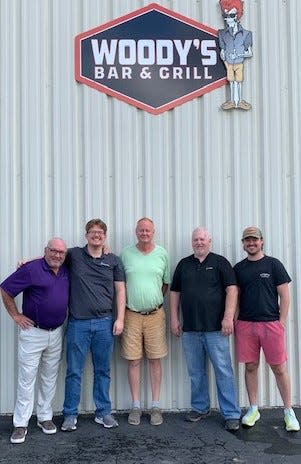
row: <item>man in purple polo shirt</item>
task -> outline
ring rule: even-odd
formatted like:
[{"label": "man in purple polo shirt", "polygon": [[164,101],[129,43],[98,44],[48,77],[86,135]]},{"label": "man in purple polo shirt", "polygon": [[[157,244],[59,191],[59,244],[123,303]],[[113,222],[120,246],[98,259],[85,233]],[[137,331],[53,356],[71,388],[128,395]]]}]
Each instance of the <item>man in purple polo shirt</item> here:
[{"label": "man in purple polo shirt", "polygon": [[[33,411],[34,397],[34,387],[39,368],[37,408],[37,424],[45,434],[54,434],[58,430],[52,420],[53,413],[51,404],[54,397],[62,346],[62,326],[66,318],[69,292],[69,278],[67,268],[63,265],[67,250],[65,242],[59,238],[53,238],[47,244],[43,258],[33,260],[25,264],[18,269],[0,284],[3,302],[9,314],[19,328],[18,355],[18,378],[17,397],[13,419],[14,429],[10,439],[11,443],[24,443],[26,435],[28,423]],[[18,312],[14,298],[23,291],[22,313]]]}]

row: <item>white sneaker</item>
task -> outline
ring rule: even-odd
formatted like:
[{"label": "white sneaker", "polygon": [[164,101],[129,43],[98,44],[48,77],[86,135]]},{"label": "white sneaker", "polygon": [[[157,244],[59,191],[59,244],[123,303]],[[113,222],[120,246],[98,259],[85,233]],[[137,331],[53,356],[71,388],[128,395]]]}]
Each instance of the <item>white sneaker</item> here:
[{"label": "white sneaker", "polygon": [[292,431],[295,432],[300,430],[300,426],[298,421],[292,408],[288,409],[285,409],[284,422],[285,420],[286,430],[290,432]]},{"label": "white sneaker", "polygon": [[68,432],[76,430],[77,418],[76,416],[66,416],[62,424],[61,429],[63,431],[68,431]]},{"label": "white sneaker", "polygon": [[96,416],[95,418],[95,422],[102,425],[106,428],[113,428],[118,427],[118,423],[111,414],[107,414],[106,416],[102,417]]},{"label": "white sneaker", "polygon": [[241,421],[242,425],[244,425],[248,427],[253,427],[255,424],[260,418],[260,414],[258,410],[251,407],[250,406],[246,414],[243,416]]}]

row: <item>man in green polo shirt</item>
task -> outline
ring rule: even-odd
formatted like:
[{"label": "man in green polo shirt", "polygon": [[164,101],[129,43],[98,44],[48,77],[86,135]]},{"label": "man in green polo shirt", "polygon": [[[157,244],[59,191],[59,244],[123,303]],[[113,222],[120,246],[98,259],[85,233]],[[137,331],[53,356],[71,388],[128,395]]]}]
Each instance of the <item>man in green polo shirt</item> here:
[{"label": "man in green polo shirt", "polygon": [[132,409],[129,415],[128,422],[132,425],[139,425],[141,415],[140,392],[140,372],[141,360],[145,352],[149,365],[152,395],[151,414],[150,421],[152,425],[160,425],[163,421],[162,415],[159,405],[159,400],[162,374],[161,359],[167,355],[167,348],[165,314],[163,307],[163,298],[170,282],[170,273],[168,256],[166,250],[162,247],[154,244],[153,239],[155,231],[153,221],[148,218],[142,218],[137,223],[136,229],[137,243],[124,249],[121,256],[126,275],[127,306],[126,310],[123,335],[121,340],[122,356],[128,360],[128,377],[132,400]]}]

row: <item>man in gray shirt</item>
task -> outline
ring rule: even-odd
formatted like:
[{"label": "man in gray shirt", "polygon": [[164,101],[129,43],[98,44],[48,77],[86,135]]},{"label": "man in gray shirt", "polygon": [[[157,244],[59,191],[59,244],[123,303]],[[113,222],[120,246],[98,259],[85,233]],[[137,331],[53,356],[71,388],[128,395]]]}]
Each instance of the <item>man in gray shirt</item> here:
[{"label": "man in gray shirt", "polygon": [[[65,431],[72,431],[76,429],[78,410],[81,388],[81,376],[88,351],[91,350],[94,373],[93,398],[96,406],[95,421],[107,428],[117,427],[118,423],[111,414],[111,403],[109,395],[110,381],[110,366],[113,348],[113,336],[121,334],[123,330],[125,307],[125,277],[121,260],[113,253],[103,254],[103,249],[106,239],[107,227],[105,223],[99,219],[92,219],[86,225],[86,233],[87,245],[82,248],[77,247],[68,250],[66,262],[70,272],[70,285],[69,318],[67,333],[67,371],[65,385],[65,397],[63,411],[64,419],[61,429]],[[117,317],[114,323],[112,312],[114,294],[116,295]]]}]

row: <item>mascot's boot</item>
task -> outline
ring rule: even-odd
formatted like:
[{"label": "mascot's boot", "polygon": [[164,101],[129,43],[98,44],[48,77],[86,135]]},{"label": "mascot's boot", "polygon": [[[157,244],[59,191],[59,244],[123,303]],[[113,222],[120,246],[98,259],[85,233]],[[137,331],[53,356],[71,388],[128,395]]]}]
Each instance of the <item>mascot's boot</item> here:
[{"label": "mascot's boot", "polygon": [[252,107],[252,105],[244,100],[240,100],[237,105],[237,108],[244,110],[250,110]]},{"label": "mascot's boot", "polygon": [[236,107],[235,103],[231,100],[229,100],[225,102],[221,105],[221,109],[226,110],[228,110],[236,108]]}]

